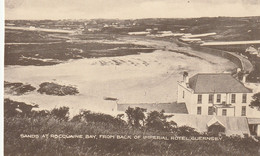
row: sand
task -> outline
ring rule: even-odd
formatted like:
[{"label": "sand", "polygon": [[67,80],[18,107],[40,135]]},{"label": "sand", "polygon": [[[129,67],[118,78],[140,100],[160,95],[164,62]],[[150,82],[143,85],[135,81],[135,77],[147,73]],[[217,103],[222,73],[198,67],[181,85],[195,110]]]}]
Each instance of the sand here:
[{"label": "sand", "polygon": [[[152,103],[171,102],[176,101],[177,91],[177,81],[181,80],[183,71],[188,71],[190,76],[199,73],[206,73],[230,71],[236,67],[233,63],[226,59],[194,51],[187,47],[178,47],[176,44],[164,41],[148,40],[129,38],[122,38],[121,41],[124,42],[150,46],[159,49],[152,53],[143,53],[139,55],[135,55],[101,58],[95,58],[76,60],[72,60],[61,64],[50,66],[5,66],[5,81],[29,83],[38,89],[41,82],[54,82],[66,85],[72,85],[78,88],[80,93],[77,95],[65,96],[55,96],[39,94],[36,91],[20,96],[5,94],[5,98],[9,98],[13,100],[39,104],[40,109],[52,109],[56,107],[65,106],[69,106],[71,115],[75,115],[82,109],[86,109],[94,111],[113,114],[116,102],[104,100],[104,97],[108,97],[117,98],[119,103]],[[192,54],[199,57],[192,57],[169,51],[170,50],[176,50]]]}]

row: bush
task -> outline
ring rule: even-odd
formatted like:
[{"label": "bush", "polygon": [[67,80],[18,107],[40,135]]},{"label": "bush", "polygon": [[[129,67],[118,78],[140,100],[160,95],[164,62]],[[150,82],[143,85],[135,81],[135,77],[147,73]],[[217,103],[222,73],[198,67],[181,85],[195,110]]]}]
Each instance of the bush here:
[{"label": "bush", "polygon": [[[4,154],[7,155],[101,155],[157,155],[232,155],[248,155],[253,156],[259,154],[260,142],[256,142],[251,138],[242,138],[237,136],[231,137],[224,137],[219,141],[207,141],[175,140],[170,141],[160,140],[138,139],[132,139],[128,140],[122,139],[65,139],[43,138],[34,139],[28,138],[21,138],[20,134],[32,134],[40,136],[44,134],[64,134],[81,135],[92,134],[96,135],[100,134],[115,135],[113,134],[132,135],[144,135],[155,136],[159,135],[168,136],[172,136],[176,134],[168,131],[153,131],[153,128],[148,128],[144,131],[140,129],[130,129],[126,123],[119,118],[116,118],[109,115],[87,111],[81,111],[78,115],[74,116],[72,120],[68,120],[69,107],[62,107],[60,108],[56,108],[51,111],[32,111],[30,116],[23,116],[15,115],[4,118]],[[187,126],[175,127],[175,129],[177,136],[196,136],[201,135],[193,129]],[[164,121],[165,117],[162,112],[158,114],[158,112],[150,112],[150,119],[153,115],[153,120],[157,121],[158,117],[160,119],[159,123],[152,126],[157,127]]]},{"label": "bush", "polygon": [[61,120],[68,121],[69,117],[69,107],[62,107],[58,108],[54,108],[51,112],[50,114],[57,118],[57,119]]},{"label": "bush", "polygon": [[82,110],[84,111],[82,111],[77,115],[73,117],[71,121],[76,122],[84,121],[85,122],[89,122],[102,123],[106,123],[106,124],[108,123],[113,125],[118,126],[126,125],[125,121],[119,118],[116,118],[110,115],[99,113],[93,113],[90,111]]},{"label": "bush", "polygon": [[182,127],[178,127],[177,130],[177,135],[180,136],[184,136],[188,137],[193,136],[199,136],[200,135],[194,128],[187,126],[180,126]]},{"label": "bush", "polygon": [[10,117],[18,115],[23,116],[30,116],[31,114],[31,112],[34,107],[38,108],[38,105],[30,105],[23,102],[19,102],[8,99],[4,99],[4,116],[6,117]]}]

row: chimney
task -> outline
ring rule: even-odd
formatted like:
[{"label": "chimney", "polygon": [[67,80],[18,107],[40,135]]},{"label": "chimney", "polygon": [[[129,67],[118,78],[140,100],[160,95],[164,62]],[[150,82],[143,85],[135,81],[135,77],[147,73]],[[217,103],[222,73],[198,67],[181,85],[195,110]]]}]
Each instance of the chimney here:
[{"label": "chimney", "polygon": [[237,68],[237,73],[241,72],[241,68]]},{"label": "chimney", "polygon": [[190,83],[189,82],[188,72],[185,71],[183,74],[183,82],[186,84]]},{"label": "chimney", "polygon": [[242,83],[246,83],[246,80],[247,74],[243,74]]}]

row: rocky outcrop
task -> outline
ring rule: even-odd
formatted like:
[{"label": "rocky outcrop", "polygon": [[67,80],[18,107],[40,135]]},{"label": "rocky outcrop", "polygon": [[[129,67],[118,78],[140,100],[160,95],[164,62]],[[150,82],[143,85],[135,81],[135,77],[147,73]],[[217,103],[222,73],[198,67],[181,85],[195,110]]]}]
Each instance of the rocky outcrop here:
[{"label": "rocky outcrop", "polygon": [[63,96],[70,95],[74,95],[79,93],[78,89],[72,86],[69,86],[61,85],[51,82],[45,82],[40,84],[40,87],[37,91],[42,94],[52,95]]}]

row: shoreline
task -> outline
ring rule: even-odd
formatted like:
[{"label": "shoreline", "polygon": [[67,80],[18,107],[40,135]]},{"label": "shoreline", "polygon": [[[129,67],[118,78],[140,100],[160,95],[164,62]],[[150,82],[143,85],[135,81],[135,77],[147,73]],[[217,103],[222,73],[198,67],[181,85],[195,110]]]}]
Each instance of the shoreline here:
[{"label": "shoreline", "polygon": [[[71,111],[71,115],[77,114],[80,109],[94,110],[96,112],[105,112],[116,113],[110,110],[114,108],[115,101],[106,101],[102,98],[107,97],[116,98],[125,103],[151,103],[174,102],[176,97],[177,81],[181,79],[181,74],[184,70],[194,74],[198,72],[221,72],[235,68],[235,65],[224,58],[218,57],[203,53],[198,53],[189,48],[178,47],[175,43],[155,40],[152,43],[150,39],[144,40],[137,40],[132,38],[129,42],[152,45],[157,47],[155,52],[149,53],[141,53],[137,55],[131,55],[112,57],[104,57],[89,59],[82,59],[50,66],[19,66],[19,68],[12,68],[12,66],[5,68],[5,81],[14,82],[20,82],[32,84],[36,87],[43,82],[56,82],[62,84],[68,84],[78,86],[79,91],[79,95],[60,97],[44,95],[40,95],[35,92],[29,93],[21,96],[5,95],[5,97],[9,97],[13,100],[29,103],[37,103],[41,109],[45,109],[49,110],[61,106],[69,106]],[[178,50],[190,54],[197,55],[205,60],[170,51],[171,50]],[[111,64],[113,60],[121,61],[121,65]],[[207,59],[210,59],[217,64],[210,63]],[[192,66],[192,64],[197,64],[197,66]],[[101,66],[100,62],[104,63]]]}]

